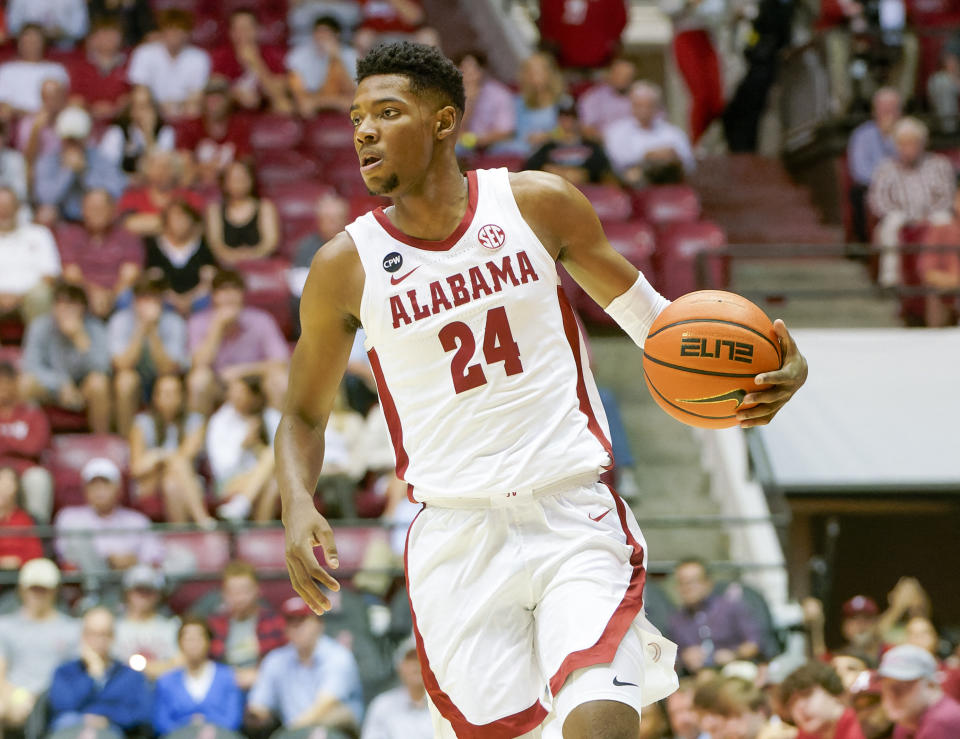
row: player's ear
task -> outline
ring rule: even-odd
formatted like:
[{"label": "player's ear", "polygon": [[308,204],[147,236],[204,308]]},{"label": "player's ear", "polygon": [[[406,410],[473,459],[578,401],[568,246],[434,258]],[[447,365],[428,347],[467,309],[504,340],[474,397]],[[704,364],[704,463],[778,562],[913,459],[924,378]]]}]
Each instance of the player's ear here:
[{"label": "player's ear", "polygon": [[448,105],[441,108],[435,115],[436,139],[441,140],[455,134],[459,120],[459,116],[456,109],[452,106]]}]

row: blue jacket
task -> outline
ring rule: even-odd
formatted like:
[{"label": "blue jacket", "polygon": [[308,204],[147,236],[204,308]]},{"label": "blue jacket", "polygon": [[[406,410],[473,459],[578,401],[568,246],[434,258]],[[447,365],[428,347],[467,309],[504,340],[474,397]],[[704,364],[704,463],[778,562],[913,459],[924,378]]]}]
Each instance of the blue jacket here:
[{"label": "blue jacket", "polygon": [[202,715],[208,723],[227,729],[235,730],[241,727],[244,704],[243,694],[235,682],[233,670],[221,664],[215,663],[214,679],[207,694],[200,703],[195,702],[185,688],[185,669],[178,669],[162,676],[157,680],[153,716],[153,725],[156,732],[161,735],[189,725],[196,714]]},{"label": "blue jacket", "polygon": [[49,702],[53,712],[53,722],[60,715],[73,712],[97,714],[105,717],[114,725],[126,731],[150,723],[153,700],[152,691],[144,675],[118,662],[113,662],[107,669],[104,682],[101,686],[88,674],[82,660],[78,659],[61,664],[55,671],[49,691]]}]

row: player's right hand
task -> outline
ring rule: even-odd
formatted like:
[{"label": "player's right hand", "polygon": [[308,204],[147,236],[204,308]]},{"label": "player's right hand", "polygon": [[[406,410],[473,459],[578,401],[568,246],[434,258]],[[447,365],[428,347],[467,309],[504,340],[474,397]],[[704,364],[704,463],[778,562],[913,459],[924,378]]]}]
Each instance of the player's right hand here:
[{"label": "player's right hand", "polygon": [[291,511],[285,511],[284,520],[286,548],[285,552],[287,568],[293,586],[297,593],[312,610],[319,615],[331,609],[331,602],[320,586],[336,591],[340,589],[338,582],[319,564],[313,548],[320,545],[329,568],[335,569],[339,566],[338,557],[332,529],[326,519],[318,513],[310,500],[309,504],[301,505]]}]

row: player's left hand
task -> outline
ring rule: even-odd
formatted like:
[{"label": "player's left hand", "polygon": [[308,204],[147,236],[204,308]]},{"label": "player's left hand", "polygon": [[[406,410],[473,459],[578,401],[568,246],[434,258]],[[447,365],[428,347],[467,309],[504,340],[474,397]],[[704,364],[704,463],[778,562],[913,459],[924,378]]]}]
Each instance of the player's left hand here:
[{"label": "player's left hand", "polygon": [[743,398],[742,405],[757,404],[753,407],[739,410],[737,416],[741,429],[768,424],[782,407],[805,382],[808,370],[807,363],[782,320],[778,319],[774,323],[774,329],[780,341],[783,358],[783,363],[779,370],[758,374],[755,379],[756,385],[772,385],[768,389],[752,392]]}]

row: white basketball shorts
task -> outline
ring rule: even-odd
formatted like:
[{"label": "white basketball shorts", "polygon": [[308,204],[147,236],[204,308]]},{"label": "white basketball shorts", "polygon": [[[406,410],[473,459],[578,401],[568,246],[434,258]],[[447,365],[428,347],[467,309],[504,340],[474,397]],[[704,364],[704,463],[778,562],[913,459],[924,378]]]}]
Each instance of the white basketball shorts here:
[{"label": "white basketball shorts", "polygon": [[633,514],[615,493],[601,483],[573,486],[539,497],[532,495],[500,496],[479,508],[453,508],[427,502],[410,526],[404,560],[418,652],[430,701],[443,720],[434,722],[439,736],[466,739],[511,739],[529,734],[536,737],[545,718],[559,730],[568,712],[588,700],[616,700],[639,709],[664,697],[676,689],[675,646],[646,621],[642,611],[646,561],[645,543]]}]

